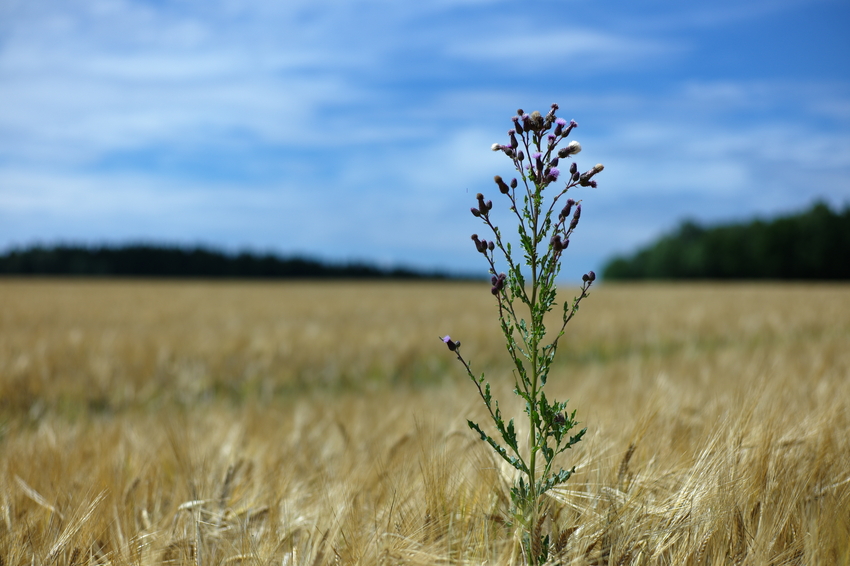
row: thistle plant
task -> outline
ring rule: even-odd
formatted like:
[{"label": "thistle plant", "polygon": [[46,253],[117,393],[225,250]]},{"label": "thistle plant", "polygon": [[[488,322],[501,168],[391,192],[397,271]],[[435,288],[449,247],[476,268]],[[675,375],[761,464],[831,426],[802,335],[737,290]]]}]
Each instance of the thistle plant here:
[{"label": "thistle plant", "polygon": [[[500,176],[493,177],[499,192],[518,222],[517,229],[523,261],[491,217],[493,202],[479,193],[471,215],[481,220],[492,235],[491,241],[472,234],[475,249],[485,257],[491,276],[491,290],[498,307],[498,317],[508,353],[513,363],[514,393],[524,400],[528,429],[527,445],[522,446],[513,417],[506,421],[484,375],[476,376],[460,349],[461,343],[446,335],[442,340],[462,364],[486,407],[497,434],[492,435],[474,421],[467,421],[470,428],[518,473],[511,491],[514,523],[521,532],[522,553],[527,564],[541,564],[549,555],[549,537],[541,532],[544,505],[543,496],[554,487],[567,481],[576,469],[563,469],[556,464],[556,457],[580,441],[586,432],[585,427],[573,433],[578,424],[575,410],[567,412],[567,403],[548,399],[544,391],[561,337],[596,278],[593,270],[583,275],[580,293],[570,301],[565,301],[556,331],[548,333],[544,319],[556,306],[556,278],[560,272],[562,256],[581,217],[582,201],[564,197],[571,188],[598,186],[593,177],[604,169],[601,163],[581,174],[575,161],[568,165],[568,174],[561,174],[561,165],[582,150],[577,140],[564,143],[577,124],[557,117],[558,104],[553,104],[548,114],[517,112],[507,145],[493,144],[491,150],[505,153],[520,176],[507,182]],[[497,255],[506,267],[504,273],[497,270]]]}]

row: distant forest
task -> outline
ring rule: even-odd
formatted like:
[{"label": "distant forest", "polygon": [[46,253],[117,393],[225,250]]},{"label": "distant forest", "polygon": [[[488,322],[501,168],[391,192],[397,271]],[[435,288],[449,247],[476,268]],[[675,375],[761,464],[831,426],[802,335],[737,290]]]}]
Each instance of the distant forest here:
[{"label": "distant forest", "polygon": [[768,221],[757,220],[749,223],[704,227],[690,221],[683,222],[678,229],[630,256],[613,258],[602,270],[606,280],[649,279],[743,279],[850,280],[850,204],[841,212],[834,212],[823,203],[818,203],[805,212]]},{"label": "distant forest", "polygon": [[194,248],[166,247],[151,245],[139,245],[91,247],[71,245],[60,245],[52,247],[34,247],[12,250],[0,256],[0,275],[127,277],[190,278],[255,278],[260,279],[315,278],[392,279],[447,279],[447,274],[435,272],[420,272],[404,268],[384,269],[364,263],[330,264],[300,257],[283,258],[270,254],[259,255],[245,252],[234,255],[199,247]]}]

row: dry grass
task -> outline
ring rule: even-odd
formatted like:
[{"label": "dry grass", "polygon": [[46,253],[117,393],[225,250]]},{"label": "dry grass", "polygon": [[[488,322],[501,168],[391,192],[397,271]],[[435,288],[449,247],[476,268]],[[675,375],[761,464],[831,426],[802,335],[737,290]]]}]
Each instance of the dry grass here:
[{"label": "dry grass", "polygon": [[[478,369],[485,369],[511,412],[519,409],[509,398],[511,381],[487,285],[326,283],[283,284],[0,280],[0,564],[518,564],[517,545],[507,524],[509,474],[465,426],[466,416],[485,422],[472,388],[436,336],[451,331]],[[590,434],[570,456],[579,473],[552,497],[542,528],[552,536],[556,564],[849,564],[850,548],[850,285],[614,285],[596,289],[571,327],[550,386],[558,396],[571,398]]]}]

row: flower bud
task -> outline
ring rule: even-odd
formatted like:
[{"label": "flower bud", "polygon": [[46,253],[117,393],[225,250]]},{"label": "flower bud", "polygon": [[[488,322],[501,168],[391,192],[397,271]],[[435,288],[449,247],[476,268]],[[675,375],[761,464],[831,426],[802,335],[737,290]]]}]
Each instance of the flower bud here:
[{"label": "flower bud", "polygon": [[525,156],[523,151],[521,150],[520,149],[517,153],[517,160],[521,162],[524,160]]},{"label": "flower bud", "polygon": [[560,214],[561,217],[565,218],[569,216],[572,210],[572,208],[575,204],[575,200],[570,198],[566,201],[565,205]]},{"label": "flower bud", "polygon": [[577,168],[577,164],[574,162],[573,162],[570,167],[570,172],[571,174],[575,174],[578,170]]},{"label": "flower bud", "polygon": [[511,130],[510,133],[510,144],[511,148],[516,149],[518,146],[518,141],[515,134],[515,130]]},{"label": "flower bud", "polygon": [[518,185],[518,183],[516,178],[513,178],[510,184],[510,187],[515,189]]},{"label": "flower bud", "polygon": [[500,176],[494,176],[494,180],[498,186],[501,193],[504,194],[508,194],[510,191],[510,189]]},{"label": "flower bud", "polygon": [[521,118],[522,122],[522,126],[527,130],[531,130],[531,125],[530,116],[527,114],[523,114]]},{"label": "flower bud", "polygon": [[550,245],[551,245],[554,251],[559,252],[564,249],[563,243],[561,239],[561,234],[556,234],[551,237],[550,241]]},{"label": "flower bud", "polygon": [[551,107],[544,120],[544,128],[546,129],[550,128],[552,124],[556,119],[555,112],[559,108],[557,104],[553,104]]},{"label": "flower bud", "polygon": [[559,163],[559,159],[560,158],[556,157],[555,158],[551,160],[549,165],[554,168],[555,167],[557,167]]},{"label": "flower bud", "polygon": [[449,335],[447,335],[441,339],[447,346],[450,351],[455,351],[461,346],[459,341],[456,342],[451,339]]},{"label": "flower bud", "polygon": [[587,274],[583,274],[582,277],[582,281],[584,282],[588,282],[589,278],[589,275]]},{"label": "flower bud", "polygon": [[497,295],[504,287],[506,276],[504,273],[500,273],[498,276],[494,275],[491,279],[492,286],[491,291],[492,295]]},{"label": "flower bud", "polygon": [[491,200],[489,200],[485,202],[486,209],[489,213],[490,210],[492,210],[493,204]]},{"label": "flower bud", "polygon": [[575,212],[569,226],[569,230],[574,230],[578,224],[581,214],[581,204],[578,204],[576,208]]},{"label": "flower bud", "polygon": [[580,177],[579,182],[581,186],[589,186],[591,177],[592,177],[600,172],[604,169],[604,164],[597,164],[590,170],[584,173]]},{"label": "flower bud", "polygon": [[533,111],[529,118],[529,120],[531,127],[526,129],[531,129],[535,131],[539,131],[543,129],[544,125],[544,120],[539,111]]},{"label": "flower bud", "polygon": [[481,211],[480,213],[479,209],[473,207],[470,209],[472,214],[476,217],[480,217],[481,215]]},{"label": "flower bud", "polygon": [[490,251],[494,251],[495,245],[493,241],[488,241],[487,244],[487,249]]},{"label": "flower bud", "polygon": [[525,114],[524,111],[525,110],[519,109],[517,111],[517,116],[521,117],[522,116]]},{"label": "flower bud", "polygon": [[591,282],[595,281],[596,277],[596,276],[595,272],[591,270],[588,274],[588,278],[589,282]]}]

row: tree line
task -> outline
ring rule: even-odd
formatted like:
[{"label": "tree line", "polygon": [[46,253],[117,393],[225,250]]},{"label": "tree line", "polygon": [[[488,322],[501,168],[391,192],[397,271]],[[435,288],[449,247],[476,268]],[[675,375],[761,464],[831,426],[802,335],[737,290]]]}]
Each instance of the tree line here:
[{"label": "tree line", "polygon": [[246,252],[233,255],[202,247],[187,248],[149,245],[106,246],[92,247],[76,245],[59,245],[50,247],[36,246],[11,250],[0,256],[0,275],[128,277],[152,277],[173,278],[188,277],[211,278],[250,278],[263,279],[314,278],[393,279],[446,279],[448,275],[437,272],[422,272],[404,268],[385,269],[359,262],[332,264],[302,257],[283,258],[272,254],[257,254]]},{"label": "tree line", "polygon": [[809,209],[799,214],[780,217],[769,221],[757,220],[745,223],[704,227],[692,221],[685,221],[676,230],[630,256],[617,257],[609,261],[603,269],[604,278],[610,280],[647,279],[781,279],[804,280],[850,280],[850,204],[843,211],[833,212],[825,203],[817,203]]}]

